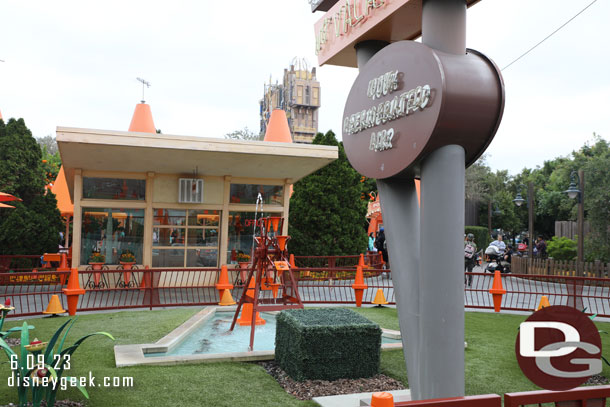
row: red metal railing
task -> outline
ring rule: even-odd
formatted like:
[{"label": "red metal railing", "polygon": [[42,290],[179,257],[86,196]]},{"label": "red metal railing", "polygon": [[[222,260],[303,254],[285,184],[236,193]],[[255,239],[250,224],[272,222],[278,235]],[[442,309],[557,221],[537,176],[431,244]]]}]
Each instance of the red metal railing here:
[{"label": "red metal railing", "polygon": [[[547,297],[551,305],[565,305],[585,309],[587,313],[594,314],[605,317],[610,316],[610,279],[602,278],[555,276],[542,275],[502,274],[502,283],[507,292],[502,299],[502,310],[531,311],[536,309],[543,295]],[[465,287],[465,307],[472,308],[493,309],[493,302],[488,290],[492,287],[493,275],[486,273],[464,273],[473,277],[471,287]]]},{"label": "red metal railing", "polygon": [[[80,283],[87,291],[79,300],[79,310],[97,310],[175,306],[214,305],[220,301],[215,285],[219,275],[220,269],[156,269],[88,271],[80,271]],[[542,295],[546,295],[552,305],[570,305],[604,317],[610,317],[610,279],[554,276],[520,275],[508,274],[501,277],[506,292],[502,300],[502,310],[531,311],[538,307]],[[65,305],[61,289],[69,272],[46,271],[35,273],[0,273],[0,302],[9,297],[16,309],[9,317],[40,314],[46,307],[51,295],[58,294]],[[356,304],[353,287],[355,267],[335,268],[301,267],[297,269],[300,295],[305,304]],[[478,273],[465,273],[472,276],[472,287],[466,286],[464,292],[464,307],[475,309],[493,309],[492,297],[489,293],[493,279],[490,274]],[[395,296],[389,269],[365,268],[364,280],[368,287],[364,292],[363,303],[371,303],[380,288],[389,304],[395,304]],[[239,298],[243,289],[239,276],[239,269],[230,269],[230,279],[235,286],[232,292],[233,298]],[[271,291],[264,291],[262,295],[271,296]]]},{"label": "red metal railing", "polygon": [[[360,255],[350,255],[348,256],[295,256],[295,262],[297,267],[306,268],[312,267],[317,268],[340,268],[355,267],[359,261]],[[381,268],[382,262],[380,253],[374,253],[370,252],[364,255],[364,259],[365,265],[376,268]]]},{"label": "red metal railing", "polygon": [[606,398],[610,397],[610,386],[593,386],[589,387],[581,387],[566,391],[536,391],[516,393],[506,393],[504,396],[504,407],[517,407],[529,405],[542,405],[542,403],[555,403],[555,407],[571,407],[575,406],[590,407],[602,407],[606,405]]},{"label": "red metal railing", "polygon": [[35,268],[40,268],[42,265],[42,255],[0,255],[0,273],[25,271],[30,271]]},{"label": "red metal railing", "polygon": [[38,272],[4,273],[0,274],[0,302],[4,303],[8,297],[11,299],[11,306],[15,307],[15,311],[8,314],[7,317],[36,315],[41,314],[46,308],[52,295],[58,295],[64,308],[68,306],[62,291],[62,285],[67,279],[69,272],[62,272],[52,271],[50,272]]},{"label": "red metal railing", "polygon": [[487,395],[482,395],[459,397],[454,398],[434,399],[412,401],[398,402],[393,405],[396,407],[419,406],[421,407],[428,406],[430,407],[435,406],[460,407],[501,407],[502,398],[498,395],[494,394],[489,394]]}]

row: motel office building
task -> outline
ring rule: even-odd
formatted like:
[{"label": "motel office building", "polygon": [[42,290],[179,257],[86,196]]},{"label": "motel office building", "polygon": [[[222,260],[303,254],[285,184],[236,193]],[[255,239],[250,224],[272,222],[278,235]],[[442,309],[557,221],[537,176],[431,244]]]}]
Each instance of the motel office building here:
[{"label": "motel office building", "polygon": [[[217,267],[235,262],[235,254],[241,252],[249,254],[252,246],[255,217],[274,215],[289,218],[290,185],[336,159],[338,155],[336,147],[257,141],[245,141],[134,132],[110,131],[57,127],[57,140],[70,197],[73,203],[72,267],[87,268],[92,253],[99,252],[105,256],[105,263],[110,269],[118,267],[120,254],[127,249],[135,254],[136,265],[165,268]],[[288,222],[284,222],[282,234],[288,234]],[[259,192],[262,197],[262,207],[256,203]]]}]

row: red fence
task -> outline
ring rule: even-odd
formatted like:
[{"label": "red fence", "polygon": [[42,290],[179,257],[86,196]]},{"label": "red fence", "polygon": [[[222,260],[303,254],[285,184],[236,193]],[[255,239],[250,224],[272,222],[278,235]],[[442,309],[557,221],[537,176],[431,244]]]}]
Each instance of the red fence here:
[{"label": "red fence", "polygon": [[0,273],[9,272],[29,271],[35,268],[40,268],[42,265],[42,255],[0,255]]},{"label": "red fence", "polygon": [[[585,309],[587,313],[596,314],[605,317],[610,317],[610,279],[540,275],[521,275],[512,273],[502,275],[502,283],[507,292],[502,299],[502,310],[531,311],[537,308],[542,296],[547,296],[551,305],[565,305]],[[465,307],[473,308],[493,309],[493,302],[488,290],[492,287],[493,275],[486,273],[465,273],[473,277],[472,286],[465,288]]]},{"label": "red fence", "polygon": [[[132,308],[150,308],[176,306],[216,305],[220,300],[215,285],[218,279],[220,269],[140,269],[129,272],[124,270],[80,271],[80,285],[88,291],[79,298],[79,310],[85,311]],[[532,311],[537,307],[543,295],[547,296],[551,304],[575,306],[603,317],[610,317],[610,279],[506,274],[502,276],[502,283],[507,292],[502,299],[503,310]],[[65,308],[66,304],[61,291],[62,285],[66,280],[67,272],[46,271],[35,273],[0,273],[0,302],[9,297],[16,309],[9,317],[40,314],[46,307],[52,295],[58,294]],[[297,271],[301,298],[305,304],[336,304],[355,305],[354,291],[351,286],[354,281],[355,267],[331,268],[300,267]],[[493,309],[492,297],[489,293],[493,279],[490,274],[478,273],[465,273],[472,276],[472,285],[464,290],[465,307],[475,309]],[[380,288],[389,304],[395,304],[395,297],[389,270],[367,267],[364,271],[365,283],[369,286],[364,292],[363,303],[370,304]],[[235,286],[232,292],[233,299],[239,298],[243,289],[237,269],[230,269],[230,278]],[[271,291],[264,291],[262,295],[271,297]]]}]

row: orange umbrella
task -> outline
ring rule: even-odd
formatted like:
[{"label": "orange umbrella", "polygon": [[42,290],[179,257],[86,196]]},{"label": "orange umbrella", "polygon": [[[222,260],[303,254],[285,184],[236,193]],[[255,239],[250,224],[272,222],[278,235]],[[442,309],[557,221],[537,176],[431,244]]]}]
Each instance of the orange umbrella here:
[{"label": "orange umbrella", "polygon": [[0,202],[15,201],[15,200],[22,201],[21,199],[10,194],[2,192],[0,192]]},{"label": "orange umbrella", "polygon": [[13,206],[1,203],[0,204],[0,208],[16,208]]}]

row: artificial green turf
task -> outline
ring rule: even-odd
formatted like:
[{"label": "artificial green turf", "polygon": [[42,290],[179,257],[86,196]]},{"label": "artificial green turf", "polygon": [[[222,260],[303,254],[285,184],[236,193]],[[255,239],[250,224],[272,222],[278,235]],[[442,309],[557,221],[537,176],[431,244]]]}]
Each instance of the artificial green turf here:
[{"label": "artificial green turf", "polygon": [[[114,377],[133,376],[134,388],[89,388],[90,399],[86,406],[149,406],[153,405],[200,406],[316,406],[314,402],[300,401],[289,395],[256,363],[222,363],[194,365],[115,367],[113,346],[119,344],[150,343],[158,340],[197,312],[197,307],[152,311],[127,311],[114,313],[81,315],[69,334],[68,344],[85,334],[97,331],[107,331],[115,336],[116,342],[104,337],[92,337],[75,352],[69,376],[87,376],[90,370],[99,381],[102,376]],[[537,388],[520,372],[514,353],[514,345],[518,326],[527,316],[467,312],[466,317],[466,339],[468,346],[465,352],[466,372],[466,394],[498,393],[533,390]],[[408,384],[402,350],[382,351],[381,372]],[[361,308],[355,310],[387,329],[398,329],[397,310],[390,308]],[[48,341],[53,333],[68,317],[28,319],[28,323],[36,327],[30,337]],[[8,364],[4,363],[0,365],[0,405],[17,402],[16,389],[8,388],[6,379],[10,373]],[[84,400],[79,390],[70,389],[58,393],[58,399]],[[607,350],[610,345],[610,335],[602,334],[603,347]],[[5,328],[21,325],[22,321],[7,320]],[[597,323],[599,329],[610,332],[610,323]],[[603,374],[610,377],[610,368],[604,366]]]}]

